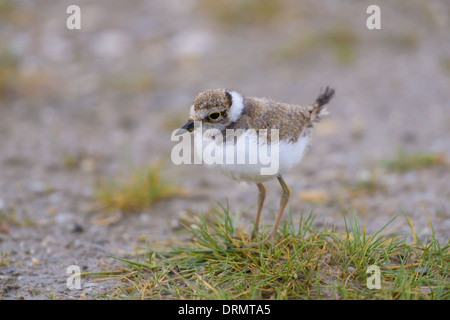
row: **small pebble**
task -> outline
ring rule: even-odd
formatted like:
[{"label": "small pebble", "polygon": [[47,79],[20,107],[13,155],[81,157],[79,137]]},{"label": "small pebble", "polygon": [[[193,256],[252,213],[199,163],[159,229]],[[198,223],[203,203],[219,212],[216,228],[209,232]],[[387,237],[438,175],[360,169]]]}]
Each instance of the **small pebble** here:
[{"label": "small pebble", "polygon": [[81,233],[85,230],[84,229],[80,224],[76,223],[73,227],[71,231],[71,232],[76,233]]},{"label": "small pebble", "polygon": [[96,163],[94,159],[90,158],[85,158],[83,159],[82,159],[80,164],[80,168],[83,172],[90,173],[94,172],[96,169]]},{"label": "small pebble", "polygon": [[424,286],[419,288],[420,290],[421,291],[424,293],[428,294],[432,292],[431,291],[430,287],[429,287]]},{"label": "small pebble", "polygon": [[310,203],[325,202],[329,200],[329,196],[328,193],[322,190],[303,190],[305,191],[300,191],[298,194],[298,198],[302,201]]},{"label": "small pebble", "polygon": [[37,181],[33,181],[28,184],[27,189],[31,192],[36,195],[41,195],[45,193],[47,189],[47,188],[46,184],[41,181],[35,180]]},{"label": "small pebble", "polygon": [[10,234],[10,230],[9,225],[5,222],[1,224],[0,225],[0,233],[6,234],[6,235]]}]

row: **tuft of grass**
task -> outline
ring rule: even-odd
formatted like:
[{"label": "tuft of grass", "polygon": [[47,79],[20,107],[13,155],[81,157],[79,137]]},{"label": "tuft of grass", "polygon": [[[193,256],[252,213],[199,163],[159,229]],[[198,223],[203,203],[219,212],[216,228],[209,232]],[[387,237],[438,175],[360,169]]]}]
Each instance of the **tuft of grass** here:
[{"label": "tuft of grass", "polygon": [[15,7],[14,1],[12,0],[0,0],[0,17],[5,18],[6,18],[11,14]]},{"label": "tuft of grass", "polygon": [[0,227],[4,226],[8,229],[7,225],[11,225],[19,227],[33,227],[38,225],[38,223],[32,219],[28,211],[23,210],[20,215],[13,206],[12,208],[8,208],[7,210],[0,210]]},{"label": "tuft of grass", "polygon": [[[116,258],[124,263],[120,284],[110,292],[108,298],[113,299],[393,299],[450,299],[450,245],[442,247],[433,236],[425,242],[406,243],[403,235],[386,235],[382,233],[392,220],[372,235],[366,234],[366,225],[361,227],[356,216],[345,222],[345,233],[339,233],[326,229],[318,230],[313,227],[314,216],[301,214],[299,220],[293,220],[291,213],[288,220],[281,229],[281,233],[275,243],[261,244],[266,235],[264,230],[260,235],[256,247],[249,246],[246,232],[236,227],[228,207],[222,206],[208,216],[196,216],[197,223],[186,225],[191,241],[171,246],[167,251],[147,250],[143,260]],[[368,268],[374,264],[381,269],[381,289],[371,289],[367,288]]]},{"label": "tuft of grass", "polygon": [[127,75],[117,74],[112,77],[106,78],[105,83],[108,87],[121,92],[133,94],[151,91],[154,87],[155,84],[155,80],[153,76],[147,73]]},{"label": "tuft of grass", "polygon": [[[8,50],[2,50],[0,47],[0,99],[8,96],[15,91],[19,78],[20,74],[19,69],[19,61],[18,57]],[[1,6],[0,9],[1,12]]]},{"label": "tuft of grass", "polygon": [[331,52],[337,63],[344,66],[350,65],[357,58],[357,47],[359,40],[354,32],[347,25],[337,25],[335,28],[309,34],[303,34],[297,38],[289,40],[286,44],[280,46],[273,51],[273,57],[282,60],[291,60],[303,58],[306,56],[315,54],[322,50],[329,52]]},{"label": "tuft of grass", "polygon": [[72,155],[73,154],[64,153],[61,160],[63,167],[68,170],[73,170],[78,168],[80,164],[81,160],[81,157]]},{"label": "tuft of grass", "polygon": [[213,2],[209,1],[201,1],[199,5],[200,9],[205,11],[208,16],[212,17],[223,27],[235,27],[243,25],[261,25],[269,23],[277,17],[283,9],[284,4],[280,1],[274,0],[237,0],[217,0]]},{"label": "tuft of grass", "polygon": [[8,259],[9,253],[6,253],[2,251],[0,253],[0,267],[5,268],[3,267],[8,267],[12,261],[13,260]]},{"label": "tuft of grass", "polygon": [[320,39],[316,40],[323,43],[329,44],[333,50],[334,56],[338,63],[342,65],[347,65],[354,61],[356,57],[356,50],[357,38],[353,31],[345,26],[345,28],[341,27],[329,31],[323,34]]},{"label": "tuft of grass", "polygon": [[447,57],[442,57],[438,62],[439,68],[444,74],[449,75],[450,75],[450,57],[446,56]]},{"label": "tuft of grass", "polygon": [[403,173],[409,171],[418,170],[432,167],[441,166],[448,166],[448,161],[444,154],[432,154],[420,152],[414,153],[408,153],[403,150],[399,150],[396,157],[392,159],[382,161],[380,165],[389,171],[391,171]]},{"label": "tuft of grass", "polygon": [[101,182],[94,188],[95,196],[96,201],[104,207],[107,211],[136,212],[148,209],[157,201],[174,197],[179,196],[183,194],[183,190],[161,176],[161,168],[159,164],[155,164],[149,168],[133,169],[128,176]]}]

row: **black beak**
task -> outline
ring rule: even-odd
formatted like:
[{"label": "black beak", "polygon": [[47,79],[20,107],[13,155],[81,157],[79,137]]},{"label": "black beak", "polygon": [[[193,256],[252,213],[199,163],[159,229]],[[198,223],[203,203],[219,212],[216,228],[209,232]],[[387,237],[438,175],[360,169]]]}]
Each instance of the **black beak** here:
[{"label": "black beak", "polygon": [[176,133],[176,135],[178,135],[183,134],[186,129],[188,132],[192,132],[194,129],[194,121],[192,120],[190,120],[182,126]]}]

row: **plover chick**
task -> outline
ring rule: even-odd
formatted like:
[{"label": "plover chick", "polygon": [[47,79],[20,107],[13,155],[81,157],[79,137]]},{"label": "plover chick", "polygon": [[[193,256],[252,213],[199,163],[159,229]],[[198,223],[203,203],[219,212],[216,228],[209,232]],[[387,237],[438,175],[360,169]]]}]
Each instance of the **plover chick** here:
[{"label": "plover chick", "polygon": [[266,189],[263,182],[276,177],[281,185],[282,193],[279,210],[269,237],[272,241],[276,239],[278,227],[290,197],[291,191],[281,176],[289,171],[293,166],[300,162],[308,144],[311,132],[314,126],[326,112],[325,106],[334,95],[335,90],[327,87],[311,106],[301,106],[274,101],[266,98],[245,97],[236,91],[229,91],[222,89],[208,90],[199,94],[191,107],[189,121],[176,133],[194,132],[194,145],[197,155],[201,157],[204,163],[235,180],[256,184],[259,190],[257,212],[251,239],[257,234],[262,209],[266,194]]}]

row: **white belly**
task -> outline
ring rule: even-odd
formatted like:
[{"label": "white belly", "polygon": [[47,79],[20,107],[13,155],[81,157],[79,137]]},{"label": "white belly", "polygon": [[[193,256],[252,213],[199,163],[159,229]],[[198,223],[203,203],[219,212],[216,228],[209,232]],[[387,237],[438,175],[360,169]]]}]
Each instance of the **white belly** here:
[{"label": "white belly", "polygon": [[305,151],[309,140],[307,136],[301,138],[294,143],[290,143],[282,141],[270,144],[258,144],[257,138],[256,134],[246,132],[237,139],[236,143],[227,143],[224,141],[219,141],[205,140],[201,134],[194,134],[194,141],[197,157],[201,158],[204,165],[211,167],[234,180],[259,183],[266,181],[278,175],[282,175],[289,170],[296,164],[300,162]]}]

